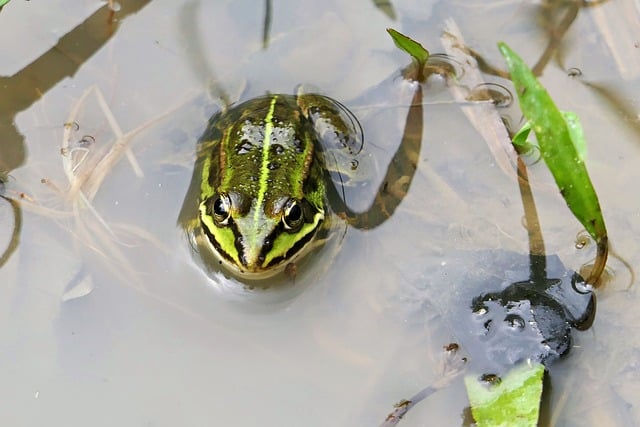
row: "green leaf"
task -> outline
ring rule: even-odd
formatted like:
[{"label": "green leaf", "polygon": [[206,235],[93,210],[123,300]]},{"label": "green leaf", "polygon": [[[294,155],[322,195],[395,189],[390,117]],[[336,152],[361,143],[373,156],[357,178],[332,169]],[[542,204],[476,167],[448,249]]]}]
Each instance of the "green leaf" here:
[{"label": "green leaf", "polygon": [[[558,109],[545,89],[537,80],[531,71],[518,55],[513,52],[506,44],[501,42],[499,48],[507,63],[519,100],[521,109],[525,117],[530,121],[538,142],[542,156],[551,172],[559,189],[571,211],[595,240],[599,242],[606,241],[607,232],[598,199],[590,179],[583,160],[572,142],[572,135],[563,115]],[[575,128],[573,132],[578,133]]]},{"label": "green leaf", "polygon": [[585,161],[586,157],[586,141],[584,135],[582,126],[579,118],[576,113],[570,112],[566,112],[561,112],[563,116],[569,132],[571,139],[581,161]]},{"label": "green leaf", "polygon": [[527,140],[531,130],[531,122],[527,121],[517,133],[513,136],[512,141],[513,144],[523,148],[528,148],[531,144]]},{"label": "green leaf", "polygon": [[497,384],[489,384],[471,375],[465,376],[465,383],[471,407],[471,411],[478,427],[536,427],[538,423],[540,403],[543,386],[544,365],[540,364],[531,365],[524,363],[509,371],[505,377]]},{"label": "green leaf", "polygon": [[419,43],[397,31],[387,27],[387,31],[392,38],[396,46],[400,49],[407,53],[415,59],[420,67],[423,67],[429,57],[429,52]]},{"label": "green leaf", "polygon": [[9,2],[11,0],[0,0],[0,8]]},{"label": "green leaf", "polygon": [[[586,141],[584,137],[583,129],[579,118],[576,113],[561,111],[568,129],[572,141],[580,159],[583,161],[586,159]],[[527,121],[516,134],[512,137],[512,143],[518,147],[522,147],[524,151],[527,151],[533,144],[527,140],[531,130],[531,122]]]}]

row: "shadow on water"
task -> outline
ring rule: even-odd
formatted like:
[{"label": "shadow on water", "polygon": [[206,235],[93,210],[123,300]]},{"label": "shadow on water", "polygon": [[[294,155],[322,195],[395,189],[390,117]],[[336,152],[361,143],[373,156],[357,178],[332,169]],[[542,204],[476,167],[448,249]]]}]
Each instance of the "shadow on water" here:
[{"label": "shadow on water", "polygon": [[[456,296],[443,296],[439,303],[445,307],[457,342],[444,346],[443,367],[440,377],[410,398],[401,400],[380,426],[389,427],[397,425],[407,412],[419,402],[451,384],[453,380],[466,371],[485,382],[490,378],[496,383],[513,367],[526,360],[540,363],[547,367],[571,351],[573,329],[584,330],[590,327],[595,317],[596,304],[595,295],[579,274],[565,267],[557,255],[545,255],[541,230],[524,162],[518,157],[518,178],[529,239],[529,255],[504,250],[454,251],[446,255],[446,263],[427,267],[424,282],[437,282]],[[550,385],[548,377],[544,382],[542,402],[542,419],[548,418]],[[460,355],[459,348],[463,348],[468,357]],[[464,425],[471,426],[468,413]]]},{"label": "shadow on water", "polygon": [[565,36],[578,16],[579,12],[582,8],[594,7],[607,2],[608,0],[585,1],[585,0],[548,0],[541,3],[537,9],[535,15],[539,24],[544,30],[547,40],[547,45],[543,53],[537,62],[532,68],[535,75],[540,76],[553,57],[560,67],[564,68],[563,60],[564,56],[564,50],[566,46]]},{"label": "shadow on water", "polygon": [[[4,186],[4,177],[10,171],[20,166],[25,160],[26,153],[24,143],[24,136],[15,128],[14,119],[18,113],[28,108],[54,86],[67,77],[73,76],[83,64],[101,48],[117,31],[119,22],[142,9],[151,0],[136,0],[123,3],[120,10],[115,12],[107,3],[68,33],[59,39],[58,43],[27,66],[12,76],[0,76],[0,174],[0,185]],[[8,246],[0,256],[0,268],[6,263],[18,246],[22,215],[18,202],[1,195],[3,188],[0,186],[0,198],[10,204],[13,215],[13,227],[9,226],[11,231]],[[0,224],[0,227],[5,228],[5,224]]]},{"label": "shadow on water", "polygon": [[[525,361],[540,363],[546,367],[568,354],[572,348],[572,329],[587,330],[594,322],[596,310],[596,299],[592,287],[575,271],[564,267],[558,256],[546,254],[541,228],[524,161],[517,156],[517,174],[529,244],[528,257],[509,251],[483,251],[473,254],[458,251],[448,254],[445,262],[421,279],[428,282],[437,282],[447,289],[457,290],[455,300],[446,302],[452,321],[452,327],[459,342],[445,346],[445,368],[437,380],[410,398],[401,400],[380,426],[386,427],[393,426],[416,404],[447,385],[465,369],[460,366],[460,360],[466,363],[468,358],[455,355],[460,344],[469,355],[468,370],[481,381],[491,377],[498,381],[516,365]],[[540,74],[559,49],[563,35],[576,17],[581,4],[566,4],[569,9],[560,22],[559,29],[550,35],[548,46],[536,64],[536,74]],[[549,404],[550,381],[546,378],[543,403]],[[508,78],[506,73],[492,67],[483,71]],[[548,407],[543,409],[543,418],[548,418]],[[465,50],[477,59],[483,60],[471,51]]]},{"label": "shadow on water", "polygon": [[115,12],[106,4],[64,36],[59,39],[58,43],[27,66],[12,76],[0,76],[0,148],[0,170],[9,171],[21,165],[25,159],[24,136],[15,128],[14,119],[18,113],[28,108],[54,86],[67,77],[73,76],[83,64],[103,46],[114,35],[118,28],[118,23],[130,15],[135,14],[152,0],[134,0],[122,3],[121,9]]}]

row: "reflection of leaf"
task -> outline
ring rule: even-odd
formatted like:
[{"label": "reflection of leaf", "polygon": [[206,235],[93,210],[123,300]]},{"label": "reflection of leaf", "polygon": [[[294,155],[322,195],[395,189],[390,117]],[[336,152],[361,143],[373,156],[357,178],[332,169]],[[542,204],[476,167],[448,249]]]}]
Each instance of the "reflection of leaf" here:
[{"label": "reflection of leaf", "polygon": [[416,162],[412,160],[419,157],[422,142],[423,126],[422,86],[418,85],[414,93],[407,115],[401,142],[397,150],[388,165],[387,170],[375,197],[375,203],[369,210],[359,213],[354,212],[346,205],[339,207],[349,218],[349,223],[356,228],[365,229],[370,229],[378,226],[393,214],[410,188],[416,169]]},{"label": "reflection of leaf", "polygon": [[544,366],[540,364],[531,364],[525,363],[509,371],[507,375],[496,384],[489,384],[479,381],[475,376],[469,375],[465,378],[465,382],[473,416],[478,427],[514,426],[523,427],[534,427],[538,425],[540,401],[543,385]]},{"label": "reflection of leaf", "polygon": [[267,48],[269,44],[271,24],[272,20],[272,0],[265,0],[265,7],[263,27],[263,49]]},{"label": "reflection of leaf", "polygon": [[374,5],[380,10],[388,17],[393,20],[397,19],[396,18],[396,15],[392,4],[390,0],[373,0]]},{"label": "reflection of leaf", "polygon": [[[0,195],[0,201],[4,202],[5,201],[9,203],[13,214],[13,223],[11,227],[12,231],[10,235],[9,242],[7,246],[0,255],[0,267],[1,269],[18,247],[22,221],[22,215],[19,203],[4,196]],[[4,220],[10,216],[0,215],[0,233],[2,233],[2,229],[4,228],[5,224]]]},{"label": "reflection of leaf", "polygon": [[545,89],[537,80],[531,71],[522,60],[505,43],[499,43],[499,48],[508,65],[515,88],[519,98],[521,110],[526,118],[530,121],[539,144],[542,156],[550,170],[569,208],[596,241],[601,242],[606,239],[607,234],[598,199],[583,161],[580,157],[572,140],[570,132],[564,118]]},{"label": "reflection of leaf", "polygon": [[424,48],[421,44],[391,28],[387,28],[387,31],[392,38],[396,46],[403,51],[407,53],[411,56],[417,61],[420,68],[422,68],[428,59],[429,58],[429,54],[428,50]]}]

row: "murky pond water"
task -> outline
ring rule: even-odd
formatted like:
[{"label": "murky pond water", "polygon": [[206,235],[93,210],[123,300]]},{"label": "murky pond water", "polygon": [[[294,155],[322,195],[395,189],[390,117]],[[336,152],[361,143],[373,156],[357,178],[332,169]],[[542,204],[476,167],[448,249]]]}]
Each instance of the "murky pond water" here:
[{"label": "murky pond water", "polygon": [[[500,167],[478,129],[468,120],[469,105],[461,106],[444,80],[433,77],[424,88],[424,131],[417,173],[402,204],[388,221],[371,231],[348,230],[334,258],[313,260],[309,271],[295,278],[294,293],[254,293],[216,287],[195,261],[177,219],[191,176],[196,142],[224,92],[233,101],[271,92],[291,93],[302,83],[340,100],[360,118],[365,132],[366,167],[373,182],[353,198],[358,209],[367,207],[401,138],[411,97],[396,73],[410,62],[393,45],[384,29],[391,26],[419,40],[433,52],[444,52],[441,35],[455,21],[467,43],[491,63],[503,67],[495,43],[503,39],[533,64],[550,40],[548,28],[569,15],[571,2],[394,1],[395,22],[368,0],[341,2],[273,2],[268,47],[263,48],[264,3],[244,1],[123,1],[114,21],[103,3],[79,1],[72,12],[61,0],[44,4],[12,0],[0,14],[0,90],[0,171],[9,171],[3,194],[20,202],[20,217],[5,199],[0,199],[0,251],[11,244],[14,221],[21,220],[18,247],[0,271],[0,397],[4,403],[0,416],[3,425],[99,425],[378,426],[396,403],[438,379],[443,346],[459,340],[456,308],[468,303],[470,283],[439,282],[447,263],[465,253],[470,265],[491,264],[490,249],[527,254],[528,244],[517,182]],[[587,164],[600,198],[613,247],[608,284],[597,291],[598,305],[594,327],[576,334],[570,356],[551,367],[552,388],[545,423],[556,425],[640,425],[640,369],[639,296],[632,272],[639,261],[640,205],[634,187],[640,176],[636,163],[639,155],[640,8],[630,0],[581,8],[541,79],[561,108],[580,115],[589,144]],[[531,161],[530,174],[548,252],[576,271],[594,258],[594,245],[575,245],[583,231],[562,202],[544,165]],[[468,402],[461,379],[416,406],[399,425],[460,425]],[[507,113],[516,125],[520,119],[513,108]],[[496,265],[496,277],[508,267]]]}]

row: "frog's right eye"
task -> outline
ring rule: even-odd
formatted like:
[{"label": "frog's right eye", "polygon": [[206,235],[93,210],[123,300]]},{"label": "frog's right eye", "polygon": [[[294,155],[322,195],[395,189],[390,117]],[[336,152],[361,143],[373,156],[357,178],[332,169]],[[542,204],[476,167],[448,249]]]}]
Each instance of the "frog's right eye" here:
[{"label": "frog's right eye", "polygon": [[215,197],[210,205],[211,213],[215,223],[220,226],[225,226],[229,224],[231,208],[231,201],[230,197],[226,194],[221,194]]},{"label": "frog's right eye", "polygon": [[285,230],[291,233],[296,232],[299,230],[304,222],[303,212],[299,202],[294,199],[289,199],[284,208],[282,220]]}]

